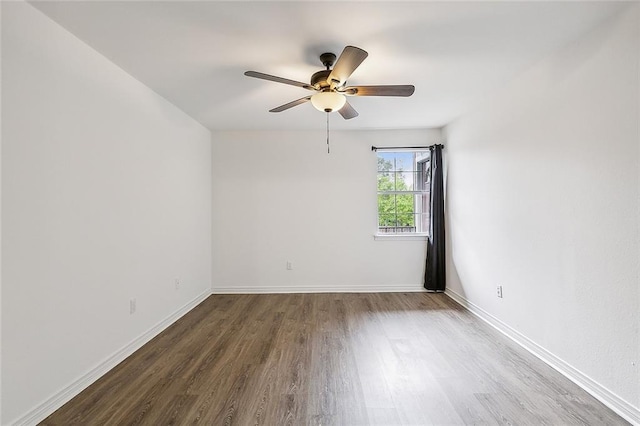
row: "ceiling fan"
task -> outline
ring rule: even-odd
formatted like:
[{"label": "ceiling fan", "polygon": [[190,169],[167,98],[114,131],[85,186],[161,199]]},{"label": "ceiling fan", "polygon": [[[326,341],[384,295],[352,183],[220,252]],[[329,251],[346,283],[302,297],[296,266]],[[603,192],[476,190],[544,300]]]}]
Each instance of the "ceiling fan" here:
[{"label": "ceiling fan", "polygon": [[407,97],[412,95],[415,89],[414,85],[393,85],[347,86],[346,81],[369,54],[364,50],[353,46],[346,46],[336,62],[336,55],[332,53],[324,53],[320,56],[320,60],[327,69],[316,72],[312,75],[309,84],[275,76],[254,71],[247,71],[243,74],[247,76],[300,87],[317,93],[290,102],[270,110],[270,112],[281,112],[310,101],[316,109],[327,113],[337,111],[347,120],[359,115],[347,100],[345,96],[392,96]]}]

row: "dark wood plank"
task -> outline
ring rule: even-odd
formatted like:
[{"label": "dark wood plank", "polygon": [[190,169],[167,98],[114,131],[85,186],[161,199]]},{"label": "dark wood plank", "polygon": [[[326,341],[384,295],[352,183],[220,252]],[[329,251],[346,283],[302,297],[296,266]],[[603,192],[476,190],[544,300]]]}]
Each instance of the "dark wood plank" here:
[{"label": "dark wood plank", "polygon": [[508,424],[599,424],[616,425],[629,424],[580,388],[476,318],[442,294],[414,293],[386,293],[378,294],[213,295],[41,423],[45,425],[161,425],[182,424],[295,425]]}]

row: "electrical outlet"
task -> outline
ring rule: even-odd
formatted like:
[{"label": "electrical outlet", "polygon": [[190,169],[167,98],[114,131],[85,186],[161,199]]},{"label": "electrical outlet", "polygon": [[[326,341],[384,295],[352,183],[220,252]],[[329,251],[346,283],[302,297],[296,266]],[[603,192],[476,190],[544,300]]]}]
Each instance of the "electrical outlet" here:
[{"label": "electrical outlet", "polygon": [[499,298],[503,298],[503,289],[501,285],[500,285],[498,286],[497,287],[497,297]]},{"label": "electrical outlet", "polygon": [[130,314],[134,314],[136,311],[136,299],[134,298],[132,299],[130,299]]},{"label": "electrical outlet", "polygon": [[175,290],[179,290],[181,286],[181,284],[180,279],[176,278],[175,281]]},{"label": "electrical outlet", "polygon": [[292,263],[291,261],[287,261],[286,264],[286,269],[288,270],[292,270],[293,268]]}]

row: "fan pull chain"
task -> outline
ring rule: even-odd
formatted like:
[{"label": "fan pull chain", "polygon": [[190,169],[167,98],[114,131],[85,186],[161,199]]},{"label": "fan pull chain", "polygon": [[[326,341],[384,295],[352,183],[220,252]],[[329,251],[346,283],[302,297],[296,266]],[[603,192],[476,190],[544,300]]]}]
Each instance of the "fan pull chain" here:
[{"label": "fan pull chain", "polygon": [[327,112],[326,115],[326,119],[327,137],[327,153],[330,154],[329,134],[329,112]]}]

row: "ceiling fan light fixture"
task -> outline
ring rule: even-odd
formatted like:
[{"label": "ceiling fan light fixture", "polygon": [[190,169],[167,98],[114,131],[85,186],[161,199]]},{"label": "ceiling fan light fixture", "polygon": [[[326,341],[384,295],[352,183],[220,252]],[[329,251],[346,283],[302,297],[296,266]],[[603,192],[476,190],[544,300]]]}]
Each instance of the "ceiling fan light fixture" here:
[{"label": "ceiling fan light fixture", "polygon": [[327,91],[314,94],[311,98],[311,102],[314,107],[318,110],[322,112],[332,112],[340,110],[344,106],[346,102],[346,97],[339,93]]}]

